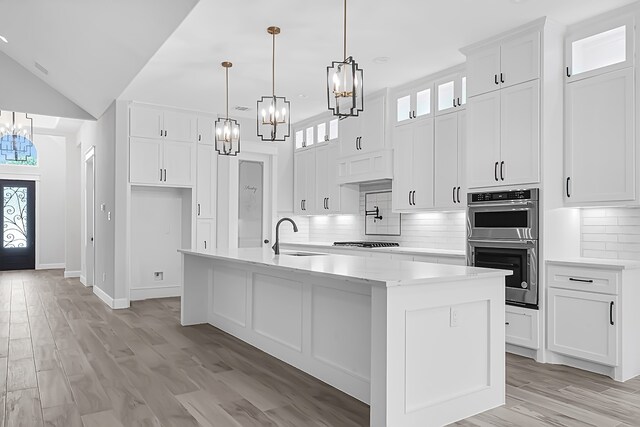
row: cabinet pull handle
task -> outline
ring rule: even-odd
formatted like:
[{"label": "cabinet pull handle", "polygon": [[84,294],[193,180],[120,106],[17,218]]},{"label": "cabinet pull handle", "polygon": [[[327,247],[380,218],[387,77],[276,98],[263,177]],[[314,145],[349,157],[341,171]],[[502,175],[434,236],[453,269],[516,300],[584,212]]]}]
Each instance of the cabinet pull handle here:
[{"label": "cabinet pull handle", "polygon": [[164,131],[164,136],[167,137],[167,130]]},{"label": "cabinet pull handle", "polygon": [[456,104],[456,100],[454,97],[453,102],[453,106],[454,108],[458,106]]},{"label": "cabinet pull handle", "polygon": [[164,130],[160,129],[160,134],[161,138],[163,135],[163,131]]},{"label": "cabinet pull handle", "polygon": [[328,210],[330,209],[329,204],[330,199],[329,196],[326,200],[326,209]]},{"label": "cabinet pull handle", "polygon": [[201,140],[201,136],[199,133],[198,138],[199,143]]},{"label": "cabinet pull handle", "polygon": [[566,76],[570,78],[571,77],[571,73],[570,72],[569,67],[566,67]]},{"label": "cabinet pull handle", "polygon": [[303,200],[303,210],[306,210],[306,200],[307,199]]},{"label": "cabinet pull handle", "polygon": [[355,144],[356,150],[359,150],[358,145],[358,138],[360,137],[356,137],[355,140]]},{"label": "cabinet pull handle", "polygon": [[570,183],[570,177],[567,177],[566,180],[566,194],[569,199],[571,196],[569,189]]},{"label": "cabinet pull handle", "polygon": [[571,277],[569,279],[570,281],[586,283],[592,283],[595,282],[591,279],[579,279]]},{"label": "cabinet pull handle", "polygon": [[408,193],[409,203],[410,207],[412,204],[411,199],[411,195],[412,191],[409,191]]},{"label": "cabinet pull handle", "polygon": [[413,194],[412,199],[413,206],[417,205],[416,204],[415,199],[416,192],[417,191],[413,190]]},{"label": "cabinet pull handle", "polygon": [[452,196],[453,202],[455,205],[456,201],[455,195],[456,189],[456,187],[454,185],[452,192]]},{"label": "cabinet pull handle", "polygon": [[495,162],[494,169],[494,175],[495,181],[499,181],[498,176],[498,166],[499,162]]},{"label": "cabinet pull handle", "polygon": [[363,138],[361,137],[362,136],[358,137],[358,149],[361,150],[362,150],[361,139]]},{"label": "cabinet pull handle", "polygon": [[200,204],[198,202],[197,209],[197,214],[199,217],[201,213],[199,212],[201,212],[200,208]]},{"label": "cabinet pull handle", "polygon": [[460,98],[457,98],[458,107],[460,107],[462,105],[461,102]]},{"label": "cabinet pull handle", "polygon": [[505,322],[506,327],[507,326],[511,324],[509,322]]},{"label": "cabinet pull handle", "polygon": [[496,73],[494,76],[494,81],[496,85],[499,85],[498,76]]},{"label": "cabinet pull handle", "polygon": [[409,111],[408,113],[409,117],[407,118],[412,119],[412,111]]},{"label": "cabinet pull handle", "polygon": [[460,198],[460,191],[461,187],[459,185],[457,188],[457,203],[461,203]]},{"label": "cabinet pull handle", "polygon": [[167,182],[167,171],[165,167],[164,172],[164,181]]},{"label": "cabinet pull handle", "polygon": [[500,75],[500,79],[501,83],[505,83],[503,76],[503,74],[501,71]]},{"label": "cabinet pull handle", "polygon": [[303,200],[301,199],[300,205],[300,209],[303,210]]},{"label": "cabinet pull handle", "polygon": [[207,242],[205,239],[204,244],[204,248],[207,249]]},{"label": "cabinet pull handle", "polygon": [[160,176],[159,180],[162,181],[163,175],[162,168],[158,169],[160,170]]},{"label": "cabinet pull handle", "polygon": [[501,160],[500,167],[500,177],[503,182],[504,180],[504,173],[503,175],[504,163],[506,162],[502,161]]},{"label": "cabinet pull handle", "polygon": [[614,301],[612,301],[611,300],[609,309],[610,313],[610,325],[614,325],[613,312]]}]

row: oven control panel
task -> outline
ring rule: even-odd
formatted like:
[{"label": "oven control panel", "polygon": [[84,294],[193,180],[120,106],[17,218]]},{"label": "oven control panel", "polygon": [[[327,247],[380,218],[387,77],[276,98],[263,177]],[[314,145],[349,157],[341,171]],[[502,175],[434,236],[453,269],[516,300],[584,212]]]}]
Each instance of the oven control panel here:
[{"label": "oven control panel", "polygon": [[537,199],[537,194],[532,194],[532,192],[537,193],[537,189],[533,190],[529,189],[530,190],[517,190],[497,192],[475,193],[471,194],[471,202],[492,202],[499,201],[522,200],[526,200]]}]

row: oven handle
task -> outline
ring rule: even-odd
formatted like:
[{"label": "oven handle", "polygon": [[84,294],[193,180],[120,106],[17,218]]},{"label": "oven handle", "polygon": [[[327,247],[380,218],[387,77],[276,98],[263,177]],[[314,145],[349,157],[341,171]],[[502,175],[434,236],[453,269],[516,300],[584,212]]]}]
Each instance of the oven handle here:
[{"label": "oven handle", "polygon": [[533,201],[527,200],[529,201],[517,201],[502,203],[504,202],[496,203],[485,203],[471,202],[468,204],[468,208],[484,207],[501,208],[506,208],[516,206],[535,206],[537,203],[537,201]]},{"label": "oven handle", "polygon": [[517,240],[513,239],[509,240],[484,240],[468,239],[468,243],[479,244],[487,244],[502,245],[506,244],[511,246],[512,245],[523,245],[521,246],[530,245],[535,245],[537,242],[537,240],[528,239],[524,240]]}]

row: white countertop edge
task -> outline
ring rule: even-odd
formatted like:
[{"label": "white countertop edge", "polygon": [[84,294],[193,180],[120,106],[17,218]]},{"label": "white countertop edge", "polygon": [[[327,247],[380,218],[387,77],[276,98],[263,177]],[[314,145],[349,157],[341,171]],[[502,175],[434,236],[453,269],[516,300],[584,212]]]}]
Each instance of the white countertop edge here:
[{"label": "white countertop edge", "polygon": [[[483,270],[483,273],[468,273],[464,275],[453,275],[425,278],[397,280],[374,280],[365,278],[320,271],[316,271],[303,268],[298,268],[294,266],[284,266],[271,264],[254,260],[246,260],[231,256],[199,252],[191,250],[178,249],[178,252],[187,255],[192,255],[215,260],[222,260],[242,264],[254,265],[262,268],[267,267],[271,267],[283,271],[308,274],[313,276],[334,278],[345,281],[349,281],[363,283],[367,283],[374,286],[387,287],[433,284],[439,283],[468,280],[482,278],[505,277],[512,274],[508,271],[487,269],[483,268],[460,266],[447,266],[453,268],[462,268],[478,270]],[[361,258],[363,257],[353,257],[349,255],[329,254],[330,257],[340,257]],[[392,261],[403,263],[415,263],[415,261]],[[421,263],[419,264],[441,266],[441,264]]]},{"label": "white countertop edge", "polygon": [[607,269],[623,270],[626,269],[640,269],[640,261],[636,260],[614,259],[586,258],[584,257],[575,257],[571,258],[558,258],[545,260],[549,264],[559,264],[575,266],[591,267]]},{"label": "white countertop edge", "polygon": [[333,243],[326,242],[307,242],[303,243],[299,242],[280,242],[281,247],[321,248],[331,248],[339,250],[347,250],[362,251],[362,250],[374,252],[410,254],[419,255],[430,255],[448,257],[462,258],[466,257],[466,252],[463,250],[459,250],[428,248],[406,247],[401,246],[397,247],[390,247],[368,248],[349,246],[334,246]]}]

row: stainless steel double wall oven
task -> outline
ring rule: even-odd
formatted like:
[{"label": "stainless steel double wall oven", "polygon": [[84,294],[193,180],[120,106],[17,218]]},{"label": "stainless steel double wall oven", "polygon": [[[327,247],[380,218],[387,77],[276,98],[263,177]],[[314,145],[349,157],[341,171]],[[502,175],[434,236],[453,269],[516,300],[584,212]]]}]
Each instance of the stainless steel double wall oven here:
[{"label": "stainless steel double wall oven", "polygon": [[539,210],[538,201],[539,189],[527,189],[495,192],[473,193],[468,194],[467,234],[468,238],[467,257],[467,264],[474,266],[510,270],[514,274],[506,277],[506,304],[538,309],[538,238]]}]

